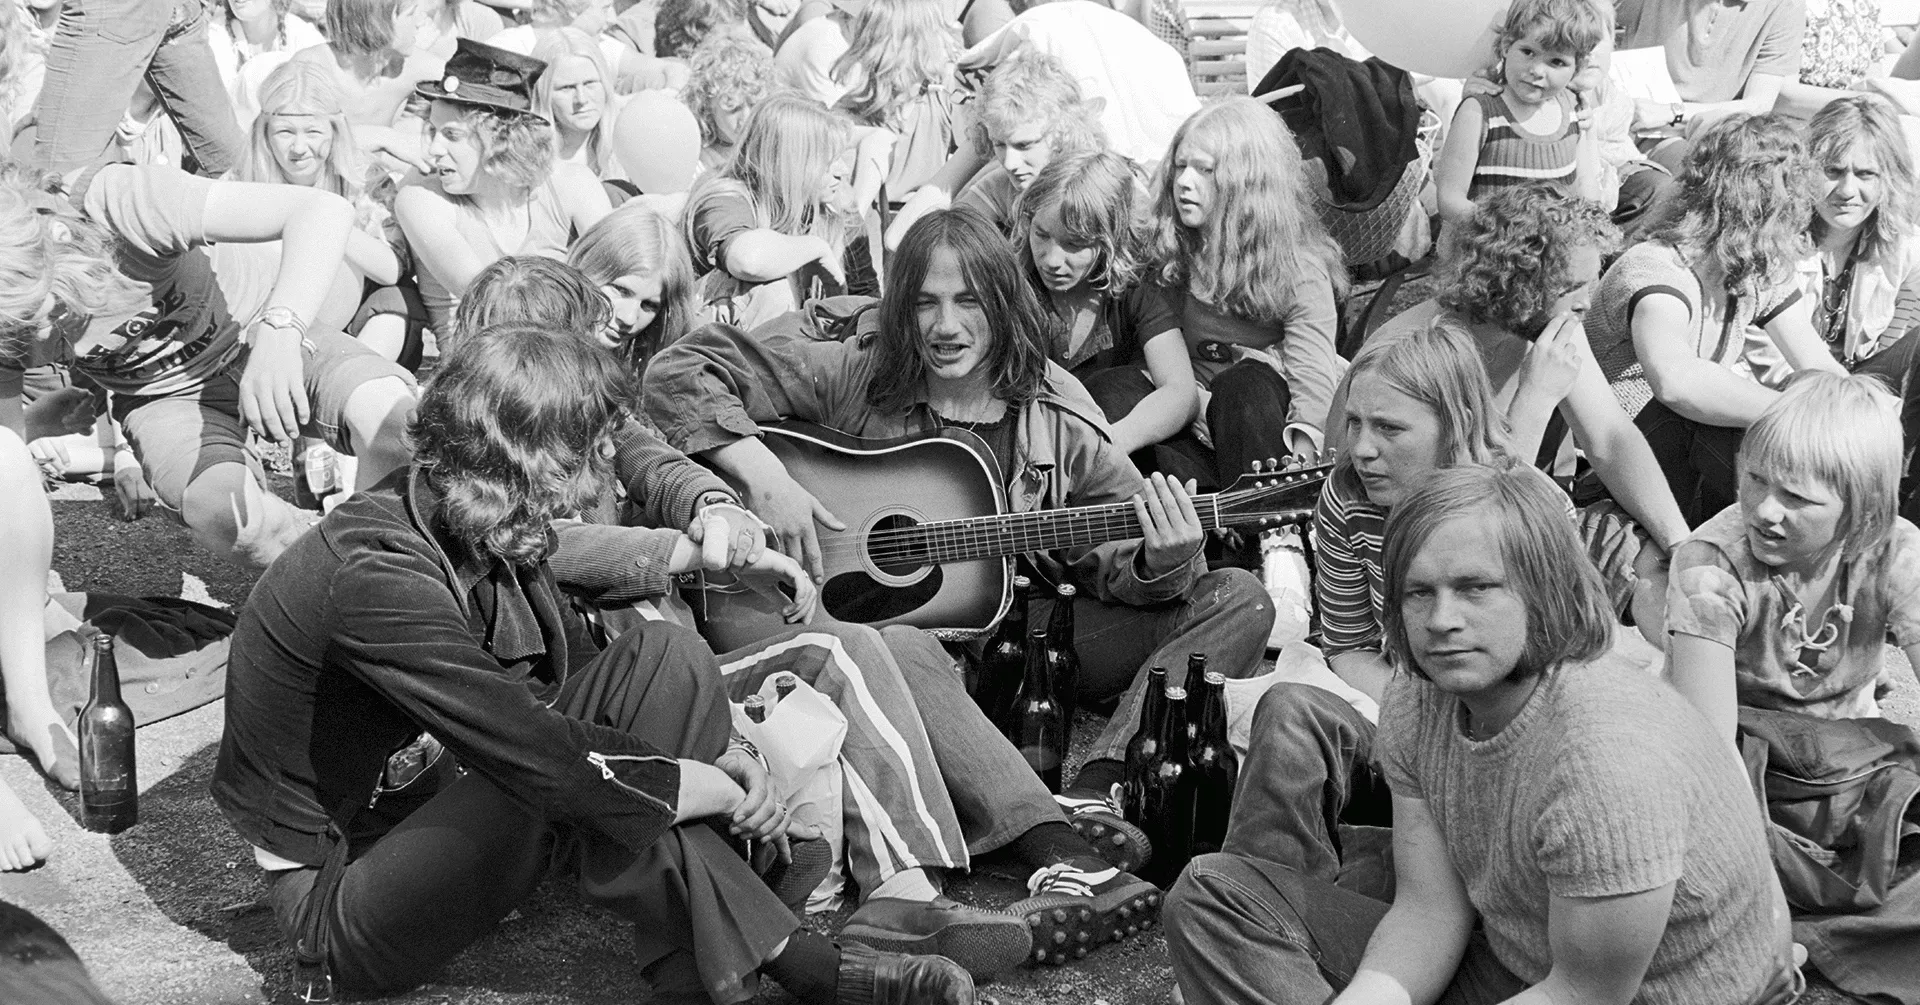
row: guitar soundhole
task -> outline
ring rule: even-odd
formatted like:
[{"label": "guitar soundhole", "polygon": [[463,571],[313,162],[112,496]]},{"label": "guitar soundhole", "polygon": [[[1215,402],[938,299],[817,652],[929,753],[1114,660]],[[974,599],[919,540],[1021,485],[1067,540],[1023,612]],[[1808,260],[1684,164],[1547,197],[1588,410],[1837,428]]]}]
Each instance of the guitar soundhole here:
[{"label": "guitar soundhole", "polygon": [[935,567],[921,578],[906,585],[897,587],[881,583],[860,572],[849,572],[830,577],[821,590],[821,603],[824,609],[836,619],[854,623],[871,624],[905,617],[929,602],[939,593],[943,580],[941,570]]},{"label": "guitar soundhole", "polygon": [[868,557],[874,566],[889,575],[903,577],[910,576],[927,565],[924,545],[915,539],[895,540],[896,534],[913,529],[917,522],[910,517],[899,513],[883,517],[874,523],[867,537]]}]

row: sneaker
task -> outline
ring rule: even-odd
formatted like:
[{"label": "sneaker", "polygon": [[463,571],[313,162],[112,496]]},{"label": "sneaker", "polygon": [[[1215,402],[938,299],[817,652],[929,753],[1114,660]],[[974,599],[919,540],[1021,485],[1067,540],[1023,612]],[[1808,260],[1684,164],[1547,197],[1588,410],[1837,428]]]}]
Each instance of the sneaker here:
[{"label": "sneaker", "polygon": [[943,956],[961,965],[976,981],[986,981],[1022,963],[1028,956],[1032,943],[1026,923],[1019,916],[963,905],[943,896],[927,901],[874,897],[854,911],[838,938],[890,952]]},{"label": "sneaker", "polygon": [[1289,526],[1262,534],[1260,543],[1262,583],[1274,606],[1275,617],[1268,641],[1268,649],[1278,649],[1305,639],[1311,628],[1311,578],[1300,528]]},{"label": "sneaker", "polygon": [[1008,912],[1024,918],[1032,938],[1031,961],[1057,965],[1085,957],[1090,950],[1107,942],[1117,942],[1152,927],[1163,898],[1160,889],[1122,870],[1088,868],[1089,861],[1059,863],[1036,871],[1027,883],[1031,896],[1011,906]]},{"label": "sneaker", "polygon": [[1054,797],[1076,833],[1084,840],[1110,865],[1124,872],[1139,872],[1151,858],[1152,850],[1148,837],[1138,827],[1126,821],[1120,809],[1121,786],[1115,783],[1105,797],[1087,790],[1071,789]]},{"label": "sneaker", "polygon": [[977,1001],[973,982],[965,970],[953,961],[937,956],[908,956],[880,951],[858,943],[842,944],[836,997],[840,1005],[974,1005]]}]

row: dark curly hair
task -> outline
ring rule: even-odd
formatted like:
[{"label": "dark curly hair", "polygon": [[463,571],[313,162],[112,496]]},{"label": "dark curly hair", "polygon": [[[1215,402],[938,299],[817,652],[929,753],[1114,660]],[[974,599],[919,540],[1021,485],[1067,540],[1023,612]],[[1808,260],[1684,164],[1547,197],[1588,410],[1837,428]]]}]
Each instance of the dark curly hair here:
[{"label": "dark curly hair", "polygon": [[1530,340],[1544,330],[1552,304],[1568,289],[1571,253],[1588,246],[1605,256],[1619,244],[1621,234],[1601,208],[1549,182],[1531,182],[1497,190],[1479,199],[1471,216],[1459,226],[1448,227],[1448,251],[1438,279],[1439,302],[1477,324],[1491,324]]},{"label": "dark curly hair", "polygon": [[655,55],[662,58],[684,58],[714,33],[739,27],[744,31],[745,5],[737,0],[664,0],[656,14],[654,47]]},{"label": "dark curly hair", "polygon": [[1714,123],[1692,141],[1664,222],[1651,237],[1675,248],[1697,272],[1704,260],[1713,260],[1724,273],[1723,290],[1730,295],[1757,297],[1791,280],[1799,262],[1811,253],[1809,234],[1814,220],[1819,170],[1814,164],[1798,127],[1781,116],[1735,114]]},{"label": "dark curly hair", "polygon": [[615,479],[603,447],[626,414],[624,403],[632,399],[626,369],[613,355],[576,332],[505,323],[465,334],[456,352],[445,358],[421,397],[409,431],[419,465],[441,497],[437,516],[449,532],[475,550],[522,566],[546,558],[551,520],[589,509],[611,494]]}]

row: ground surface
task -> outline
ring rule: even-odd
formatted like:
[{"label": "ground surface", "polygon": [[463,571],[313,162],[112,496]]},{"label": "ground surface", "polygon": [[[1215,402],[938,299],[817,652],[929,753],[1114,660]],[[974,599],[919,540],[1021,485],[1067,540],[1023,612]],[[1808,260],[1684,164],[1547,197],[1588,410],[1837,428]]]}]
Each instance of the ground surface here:
[{"label": "ground surface", "polygon": [[[261,901],[266,889],[249,851],[219,815],[207,794],[221,728],[222,702],[140,731],[141,824],[112,839],[83,831],[76,822],[77,800],[50,788],[20,757],[0,756],[0,772],[59,842],[51,862],[30,874],[0,874],[0,899],[27,905],[67,937],[109,994],[126,1005],[211,1005],[294,1002],[287,973],[290,957]],[[461,955],[430,986],[385,1001],[409,1005],[642,1005],[649,997],[632,964],[626,922],[580,903],[568,882],[550,882],[487,938]],[[254,576],[201,554],[177,525],[156,516],[134,524],[119,522],[91,488],[63,488],[54,504],[57,533],[55,568],[69,590],[97,589],[130,595],[179,595],[237,606],[243,602]],[[1170,1001],[1172,982],[1164,941],[1157,931],[1122,946],[1105,948],[1075,966],[1025,971],[982,989],[983,1000],[1010,1005],[1161,1005]],[[960,899],[983,906],[1003,906],[1025,894],[1020,884],[987,866],[951,891]],[[1902,662],[1887,714],[1911,725],[1920,725],[1920,691]],[[1807,1005],[1836,1005],[1850,1000],[1816,979]],[[756,1001],[769,1005],[793,1000],[769,984]],[[1399,298],[1405,306],[1425,298],[1425,283],[1415,282]],[[1088,742],[1095,728],[1079,728],[1075,733]]]}]

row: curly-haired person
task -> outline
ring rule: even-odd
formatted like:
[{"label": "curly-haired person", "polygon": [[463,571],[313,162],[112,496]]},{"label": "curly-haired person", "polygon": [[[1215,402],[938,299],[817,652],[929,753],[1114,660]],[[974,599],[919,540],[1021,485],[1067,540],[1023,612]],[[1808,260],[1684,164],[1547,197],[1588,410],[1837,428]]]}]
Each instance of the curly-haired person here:
[{"label": "curly-haired person", "polygon": [[[1588,344],[1581,324],[1601,275],[1601,258],[1612,251],[1620,236],[1603,210],[1551,183],[1535,182],[1497,190],[1481,198],[1470,215],[1449,230],[1450,249],[1437,285],[1440,295],[1392,319],[1372,337],[1387,338],[1426,327],[1435,317],[1454,322],[1470,335],[1506,414],[1516,455],[1551,462],[1562,446],[1558,430],[1544,443],[1557,412],[1592,466],[1599,481],[1665,554],[1689,532],[1646,439],[1614,398]],[[1658,597],[1649,597],[1648,615],[1658,612]],[[1329,429],[1330,442],[1343,439],[1343,430]],[[1342,402],[1336,401],[1332,414],[1341,414]]]},{"label": "curly-haired person", "polygon": [[753,39],[734,33],[720,33],[706,39],[688,55],[689,79],[680,96],[694,116],[700,128],[703,146],[700,157],[700,165],[709,171],[723,167],[730,161],[754,108],[775,88],[772,55]]},{"label": "curly-haired person", "polygon": [[[1695,525],[1734,502],[1734,457],[1743,431],[1778,397],[1778,387],[1791,372],[1806,369],[1843,370],[1813,328],[1812,302],[1794,287],[1796,268],[1813,251],[1806,232],[1814,211],[1817,172],[1798,128],[1780,117],[1733,114],[1695,137],[1665,219],[1648,240],[1626,251],[1601,278],[1585,321],[1592,350],[1621,404],[1645,435],[1689,524]],[[1760,364],[1753,351],[1776,349],[1785,362]]]},{"label": "curly-haired person", "polygon": [[459,297],[475,275],[493,261],[510,254],[537,254],[564,260],[570,235],[583,232],[612,210],[607,195],[590,170],[578,163],[557,163],[554,125],[533,111],[534,91],[547,64],[509,51],[462,39],[443,79],[421,82],[417,92],[432,102],[429,121],[431,132],[426,157],[432,173],[410,179],[395,198],[395,215],[419,260],[419,285],[435,332],[444,337]]}]

